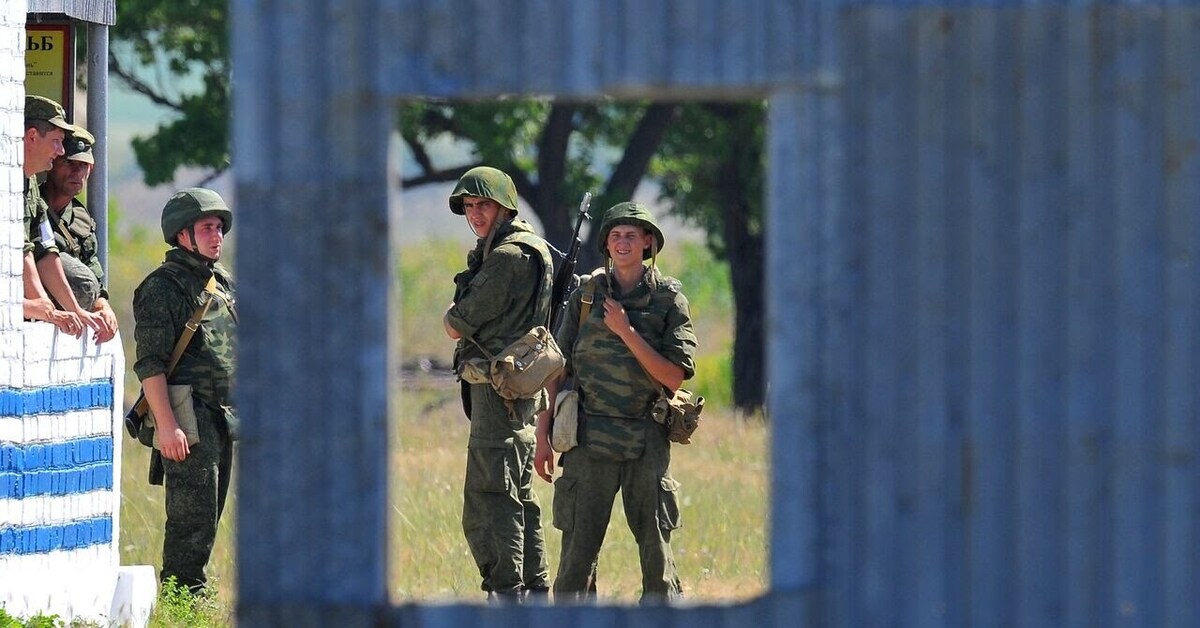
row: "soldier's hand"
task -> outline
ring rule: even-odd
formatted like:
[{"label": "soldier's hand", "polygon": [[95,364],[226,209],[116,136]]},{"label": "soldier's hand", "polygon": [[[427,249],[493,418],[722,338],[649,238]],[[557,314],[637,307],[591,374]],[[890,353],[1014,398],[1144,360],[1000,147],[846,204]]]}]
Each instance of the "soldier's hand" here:
[{"label": "soldier's hand", "polygon": [[450,324],[449,319],[449,312],[453,309],[455,304],[451,303],[447,308],[443,318],[443,326],[445,331],[450,338],[454,340],[458,340],[462,337],[461,333]]},{"label": "soldier's hand", "polygon": [[99,313],[87,311],[82,309],[77,313],[81,322],[98,334],[105,333],[110,333],[107,322],[103,319]]},{"label": "soldier's hand", "polygon": [[59,310],[54,310],[49,315],[48,321],[55,325],[61,332],[66,333],[74,337],[79,338],[82,334],[85,327],[76,313]]},{"label": "soldier's hand", "polygon": [[604,321],[607,328],[620,337],[624,338],[624,334],[631,330],[631,326],[626,312],[621,303],[609,297],[605,297],[603,305],[605,311],[604,316]]},{"label": "soldier's hand", "polygon": [[101,344],[110,340],[114,337],[118,329],[118,322],[114,312],[106,300],[102,298],[98,298],[93,311],[101,318],[107,328],[102,331],[97,331],[96,336],[96,345]]},{"label": "soldier's hand", "polygon": [[554,453],[545,437],[540,437],[536,439],[534,460],[536,473],[546,482],[553,482],[553,477],[555,466]]},{"label": "soldier's hand", "polygon": [[178,462],[182,462],[190,453],[190,448],[185,434],[181,428],[177,427],[173,430],[162,430],[159,435],[159,446],[162,456],[168,459]]}]

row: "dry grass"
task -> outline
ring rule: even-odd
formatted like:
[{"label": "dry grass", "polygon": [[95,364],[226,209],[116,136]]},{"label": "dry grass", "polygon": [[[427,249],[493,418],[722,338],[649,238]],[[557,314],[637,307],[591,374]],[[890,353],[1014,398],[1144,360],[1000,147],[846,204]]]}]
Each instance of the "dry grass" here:
[{"label": "dry grass", "polygon": [[[708,601],[744,599],[762,593],[766,585],[766,555],[767,477],[765,427],[758,419],[743,420],[717,411],[707,418],[692,445],[675,447],[671,474],[681,483],[684,527],[675,533],[672,546],[688,598]],[[481,599],[479,577],[462,536],[460,520],[468,422],[463,416],[454,390],[405,390],[395,430],[398,438],[389,465],[392,470],[391,592],[394,602],[421,599]],[[635,545],[628,530],[618,496],[600,562],[601,600],[631,604],[640,596],[640,576]],[[560,534],[551,524],[552,485],[537,479],[534,486],[543,507],[547,548],[552,576],[560,547]]]},{"label": "dry grass", "polygon": [[[452,389],[406,390],[396,417],[390,459],[390,510],[389,583],[393,601],[480,601],[479,578],[462,535],[460,522],[467,427]],[[715,412],[705,420],[692,445],[675,447],[672,473],[682,485],[684,527],[675,533],[673,546],[687,598],[708,601],[747,599],[763,592],[766,584],[767,457],[764,425],[756,419],[738,419],[727,413]],[[159,564],[163,520],[162,489],[145,483],[148,450],[127,439],[124,454],[121,554],[123,564]],[[618,498],[600,564],[601,601],[633,604],[641,593],[636,551]],[[222,600],[232,609],[235,596],[235,555],[236,495],[233,491],[210,567]],[[552,575],[558,559],[560,533],[550,525],[551,485],[539,480],[534,484],[545,513],[545,531]]]}]

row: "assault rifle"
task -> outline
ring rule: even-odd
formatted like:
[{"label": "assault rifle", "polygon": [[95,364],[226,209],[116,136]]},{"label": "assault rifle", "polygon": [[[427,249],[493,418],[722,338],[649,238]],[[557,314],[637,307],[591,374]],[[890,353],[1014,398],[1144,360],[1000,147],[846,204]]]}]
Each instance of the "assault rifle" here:
[{"label": "assault rifle", "polygon": [[573,232],[572,241],[556,274],[553,283],[551,298],[550,324],[549,328],[552,333],[556,330],[565,309],[566,303],[578,280],[574,273],[578,254],[581,247],[580,230],[585,219],[589,219],[588,211],[592,196],[590,192],[586,192],[581,202]]}]

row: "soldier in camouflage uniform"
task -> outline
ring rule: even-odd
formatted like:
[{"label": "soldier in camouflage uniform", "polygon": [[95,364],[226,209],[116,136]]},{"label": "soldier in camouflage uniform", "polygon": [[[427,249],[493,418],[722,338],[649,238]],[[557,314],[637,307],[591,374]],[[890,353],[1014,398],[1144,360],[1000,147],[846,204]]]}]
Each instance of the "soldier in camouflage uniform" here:
[{"label": "soldier in camouflage uniform", "polygon": [[[68,133],[63,143],[65,154],[56,158],[39,191],[48,207],[48,217],[60,263],[74,295],[82,308],[100,315],[106,324],[106,330],[96,332],[97,344],[113,339],[118,328],[117,318],[108,300],[109,296],[104,286],[104,271],[100,264],[95,222],[86,207],[77,197],[86,185],[94,164],[93,147],[96,139],[87,130],[74,124],[72,132]],[[50,256],[44,255],[37,261],[39,273],[49,272]]]},{"label": "soldier in camouflage uniform", "polygon": [[[464,402],[471,422],[465,478],[462,524],[469,547],[482,576],[482,588],[492,600],[518,600],[531,595],[544,595],[548,590],[548,575],[541,521],[541,509],[532,488],[535,412],[545,406],[544,393],[536,399],[519,399],[507,404],[487,382],[464,384]],[[491,167],[476,167],[463,175],[449,198],[451,212],[465,216],[478,241],[467,257],[467,269],[455,276],[455,299],[444,315],[446,333],[457,342],[454,365],[459,374],[465,361],[485,357],[475,342],[494,355],[548,318],[553,266],[547,245],[524,220],[517,219],[517,194],[510,176]]]},{"label": "soldier in camouflage uniform", "polygon": [[[74,128],[65,119],[65,112],[57,102],[44,97],[29,95],[25,102],[25,130],[23,138],[24,208],[23,280],[24,286],[23,312],[25,318],[50,322],[63,332],[79,337],[86,326],[99,329],[102,322],[99,317],[82,309],[74,298],[60,264],[47,217],[46,204],[39,193],[36,175],[51,168],[55,159],[64,152],[63,141],[67,132]],[[36,259],[47,256],[46,270],[40,274]],[[57,309],[46,289],[64,305],[65,309]]]},{"label": "soldier in camouflage uniform", "polygon": [[[141,381],[158,436],[159,448],[152,452],[150,483],[165,484],[166,518],[161,581],[174,577],[178,585],[197,593],[203,591],[206,581],[204,569],[210,557],[229,486],[238,423],[231,404],[236,330],[233,280],[219,263],[225,235],[232,227],[232,213],[218,193],[202,188],[189,188],[176,193],[166,202],[162,214],[162,230],[165,241],[172,246],[163,263],[143,280],[134,293],[136,356],[134,370]],[[208,297],[214,300],[170,377],[165,377],[170,356],[188,321]],[[176,417],[186,406],[172,406],[171,395],[184,386],[191,386],[190,406],[195,412],[198,441],[190,442]],[[217,293],[210,297],[204,287],[215,276]]]},{"label": "soldier in camouflage uniform", "polygon": [[[561,558],[554,584],[555,600],[580,599],[594,596],[596,566],[617,491],[621,491],[626,518],[639,548],[643,601],[678,599],[682,593],[670,546],[672,532],[680,526],[678,483],[669,475],[670,449],[666,428],[651,418],[651,408],[666,389],[674,390],[694,374],[696,343],[688,305],[679,281],[661,274],[654,260],[666,241],[649,211],[641,204],[625,202],[611,207],[600,224],[599,245],[607,266],[585,278],[570,299],[556,337],[567,359],[567,376],[573,377],[580,399],[579,445],[561,455],[562,474],[554,483],[553,524],[563,533]],[[543,480],[552,481],[554,462],[548,439],[552,409],[539,413],[534,467]],[[562,378],[547,387],[552,399],[562,384]],[[583,307],[584,297],[594,298],[593,306]]]}]

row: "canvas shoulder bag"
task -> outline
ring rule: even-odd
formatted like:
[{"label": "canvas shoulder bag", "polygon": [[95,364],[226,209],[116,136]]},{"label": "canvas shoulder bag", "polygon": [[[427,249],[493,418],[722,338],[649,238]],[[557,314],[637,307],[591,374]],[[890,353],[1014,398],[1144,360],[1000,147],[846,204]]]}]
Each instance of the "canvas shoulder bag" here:
[{"label": "canvas shoulder bag", "polygon": [[[180,336],[175,345],[165,373],[168,379],[174,370],[212,303],[219,294],[215,275],[210,277],[204,289],[208,296],[185,324]],[[149,404],[142,390],[138,399],[123,419],[128,433],[148,447],[157,447],[157,438],[154,432],[154,422],[150,414]],[[183,388],[168,386],[172,407],[176,408],[181,391],[170,392],[170,388]],[[197,443],[199,431],[195,429],[196,419],[193,407],[191,413],[191,422]],[[180,423],[188,437],[189,445],[194,445],[191,433]],[[187,396],[190,403],[191,386],[187,386]],[[187,421],[186,417],[180,420]]]}]

